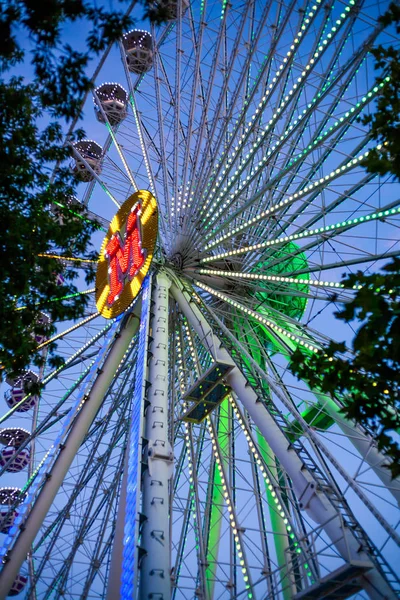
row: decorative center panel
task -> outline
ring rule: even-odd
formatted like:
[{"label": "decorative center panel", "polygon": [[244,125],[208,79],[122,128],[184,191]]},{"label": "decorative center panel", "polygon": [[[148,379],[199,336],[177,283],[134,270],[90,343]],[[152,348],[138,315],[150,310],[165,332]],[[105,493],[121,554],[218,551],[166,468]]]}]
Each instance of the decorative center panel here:
[{"label": "decorative center panel", "polygon": [[102,245],[96,276],[96,304],[99,311],[105,318],[112,318],[116,317],[126,310],[139,293],[144,278],[149,270],[154,252],[158,228],[158,211],[156,199],[149,191],[139,190],[126,200],[114,217]]}]

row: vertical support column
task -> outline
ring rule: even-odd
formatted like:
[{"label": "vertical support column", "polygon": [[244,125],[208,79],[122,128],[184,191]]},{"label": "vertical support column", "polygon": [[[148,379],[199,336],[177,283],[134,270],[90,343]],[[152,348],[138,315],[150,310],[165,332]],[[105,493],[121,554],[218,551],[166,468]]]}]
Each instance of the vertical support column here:
[{"label": "vertical support column", "polygon": [[149,373],[148,378],[151,385],[148,391],[148,405],[145,416],[145,436],[148,441],[146,455],[149,469],[143,474],[142,501],[142,511],[144,518],[141,540],[141,547],[145,551],[140,568],[140,600],[169,600],[171,596],[171,583],[170,579],[171,557],[169,525],[170,512],[169,501],[169,484],[173,471],[173,453],[168,438],[168,299],[170,282],[165,273],[161,272],[156,277],[156,284],[153,291],[153,313],[150,330],[151,342],[149,346]]}]

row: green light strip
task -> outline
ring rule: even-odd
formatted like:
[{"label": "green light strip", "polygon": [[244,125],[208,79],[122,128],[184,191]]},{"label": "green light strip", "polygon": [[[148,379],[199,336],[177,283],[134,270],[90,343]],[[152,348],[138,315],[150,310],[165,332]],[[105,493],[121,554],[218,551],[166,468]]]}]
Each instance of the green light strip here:
[{"label": "green light strip", "polygon": [[295,240],[302,239],[353,227],[359,224],[395,215],[400,213],[400,207],[390,209],[378,212],[345,221],[322,227],[305,231],[300,233],[274,239],[264,242],[244,247],[239,249],[217,254],[211,257],[204,258],[199,262],[206,263],[211,262],[215,260],[258,250]]},{"label": "green light strip", "polygon": [[[266,275],[253,273],[237,272],[208,269],[199,269],[199,274],[214,275],[224,277],[236,278],[254,280],[259,280],[280,283],[309,285],[319,287],[323,287],[344,288],[345,286],[337,282],[329,281],[323,281],[299,278],[298,279],[286,276]],[[363,286],[353,286],[353,289],[361,289]]]},{"label": "green light strip", "polygon": [[[228,187],[231,187],[238,178],[249,160],[256,151],[263,140],[281,116],[281,114],[289,103],[293,95],[301,83],[305,80],[317,59],[324,53],[327,47],[341,27],[348,16],[351,10],[349,6],[345,6],[345,10],[336,21],[336,25],[331,28],[331,31],[321,43],[311,59],[305,67],[297,81],[285,97],[268,122],[263,131],[253,144],[251,150],[246,154],[244,165],[241,170],[237,170],[233,176],[211,205],[205,217],[211,216],[210,223],[211,225],[221,212],[216,211],[220,200],[224,197]],[[235,153],[239,151],[244,143],[248,132],[250,131],[257,114],[264,108],[267,101],[268,92],[264,97],[253,115],[252,120],[248,125],[241,137],[235,149]],[[229,163],[233,163],[237,154],[234,153],[227,161],[227,167],[222,171],[222,175],[218,179],[216,185],[209,191],[207,186],[203,197],[212,197],[214,193],[218,190],[226,172],[228,172],[228,167]],[[275,83],[281,71],[288,60],[288,55],[281,65],[277,74],[270,85],[271,87]],[[290,56],[295,47],[293,43],[290,50],[287,54]],[[205,204],[200,212],[202,215],[209,203]],[[349,5],[353,6],[356,0],[350,0]],[[299,33],[294,41],[299,43]],[[244,181],[249,180],[252,176],[248,176]],[[305,19],[306,24],[310,19]],[[301,28],[305,28],[304,24]]]},{"label": "green light strip", "polygon": [[[341,117],[330,127],[316,138],[302,151],[293,158],[279,175],[285,175],[298,161],[302,160],[330,135],[345,124],[345,122],[353,117],[370,101],[375,97],[390,78],[388,76],[385,81],[376,86],[363,97],[361,101],[357,103]],[[308,109],[304,109],[303,114],[293,122],[280,138],[278,142],[268,150],[266,154],[251,173],[244,181],[230,198],[229,203],[231,203],[243,190],[247,186],[248,180],[261,172],[271,155],[281,143],[290,134],[293,129],[306,115]],[[231,230],[226,234],[205,245],[206,250],[215,246],[260,221],[273,212],[281,203],[272,208],[259,214],[246,223]],[[226,202],[217,212],[218,217],[226,208]],[[205,236],[205,239],[209,239],[212,235],[212,231]],[[352,161],[349,161],[349,168],[352,168]],[[313,106],[313,102],[306,107],[309,108]]]},{"label": "green light strip", "polygon": [[[62,297],[54,298],[47,301],[49,302],[55,302],[61,300],[67,299],[87,294],[93,293],[97,290],[94,288],[92,288],[81,292],[77,292],[72,294],[66,295]],[[26,305],[21,307],[18,307],[14,310],[18,311],[26,309]],[[36,306],[43,304],[41,302],[38,302],[34,304]],[[42,305],[45,306],[45,304]]]},{"label": "green light strip", "polygon": [[194,284],[209,293],[219,298],[247,315],[251,316],[265,326],[273,330],[277,333],[283,335],[289,339],[294,341],[303,347],[315,353],[319,352],[320,349],[281,327],[274,322],[253,310],[246,307],[242,304],[233,300],[224,294],[213,289],[199,281],[195,280]]},{"label": "green light strip", "polygon": [[[223,516],[221,508],[224,504],[223,483],[219,470],[215,466],[214,470],[211,469],[209,476],[212,481],[210,500],[210,517],[209,532],[206,556],[206,586],[209,599],[214,597],[214,590],[218,565],[218,559],[221,528],[222,528]],[[219,447],[220,447],[225,469],[229,467],[228,466],[229,420],[229,405],[226,398],[220,405],[218,433],[217,434]]]},{"label": "green light strip", "polygon": [[[245,129],[231,157],[227,158],[227,164],[232,163],[237,156],[238,152],[242,151],[241,147],[244,143],[253,127],[256,116],[264,110],[268,103],[270,95],[274,89],[275,85],[280,78],[289,59],[293,57],[296,51],[296,47],[300,44],[308,28],[311,24],[319,7],[316,5],[321,5],[322,0],[316,0],[316,4],[312,6],[312,9],[305,18],[300,29],[296,34],[293,42],[283,61],[279,66],[275,75],[265,92],[254,113],[251,120]],[[218,177],[215,187],[209,193],[209,189],[212,185],[212,181],[206,186],[203,198],[208,198],[217,188],[221,182],[227,169],[225,169],[222,176]],[[200,210],[200,216],[204,213],[209,203],[207,201]],[[225,158],[224,154],[216,166],[218,167]],[[232,130],[235,131],[235,127],[239,120],[238,118]],[[350,0],[352,4],[356,0]],[[241,111],[243,112],[247,106]]]},{"label": "green light strip", "polygon": [[[56,201],[52,203],[63,208],[67,209],[70,213],[84,221],[89,223],[93,223],[92,219],[88,219],[80,214],[74,211],[67,206],[60,203]],[[100,225],[98,226],[103,232],[107,232],[107,229],[106,229]]]}]

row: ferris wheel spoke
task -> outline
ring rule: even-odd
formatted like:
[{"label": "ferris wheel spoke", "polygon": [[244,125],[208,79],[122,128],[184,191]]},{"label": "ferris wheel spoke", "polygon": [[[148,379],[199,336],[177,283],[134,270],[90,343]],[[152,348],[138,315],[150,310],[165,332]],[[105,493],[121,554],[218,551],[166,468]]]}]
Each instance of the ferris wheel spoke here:
[{"label": "ferris wheel spoke", "polygon": [[134,178],[132,172],[124,155],[121,147],[117,140],[116,136],[111,125],[107,115],[103,108],[96,91],[93,90],[94,99],[103,118],[105,122],[111,138],[114,145],[117,150],[122,163],[125,169],[127,175],[134,190],[138,192],[138,187]]},{"label": "ferris wheel spoke", "polygon": [[[190,23],[193,37],[195,57],[195,62],[192,75],[193,79],[190,97],[190,103],[188,115],[188,123],[193,123],[199,90],[201,86],[201,54],[203,46],[203,36],[206,25],[205,20],[200,20],[198,26],[198,31],[195,30],[195,25],[193,21],[193,16],[191,15]],[[185,141],[185,147],[183,161],[182,175],[181,180],[183,185],[186,183],[188,170],[191,163],[190,160],[190,153],[193,128],[189,126],[186,140]],[[202,9],[205,13],[207,6],[206,0],[203,5]],[[196,157],[193,164],[197,163]],[[191,176],[193,179],[193,172]]]},{"label": "ferris wheel spoke", "polygon": [[82,163],[89,172],[92,177],[93,177],[103,190],[105,192],[118,208],[120,208],[120,203],[116,200],[111,192],[92,167],[76,148],[73,146],[71,146],[72,151],[74,156]]},{"label": "ferris wheel spoke", "polygon": [[[115,492],[118,486],[119,480],[114,473],[120,473],[124,454],[123,447],[113,473],[106,472],[110,469],[110,458],[120,444],[127,427],[125,421],[114,423],[116,413],[123,413],[128,409],[130,402],[130,392],[125,391],[134,363],[132,363],[130,369],[126,372],[115,397],[112,399],[113,389],[109,393],[109,397],[113,400],[111,406],[107,408],[107,398],[104,403],[108,410],[101,420],[101,427],[92,427],[92,431],[88,433],[86,441],[89,452],[86,459],[86,468],[79,467],[78,477],[75,482],[67,503],[59,513],[55,513],[55,519],[48,522],[47,528],[35,546],[34,551],[36,555],[41,546],[45,544],[46,550],[36,570],[36,585],[39,583],[42,571],[46,567],[54,552],[58,549],[57,555],[62,554],[57,558],[62,564],[61,569],[57,569],[57,574],[48,589],[63,590],[69,571],[73,567],[76,554],[81,552],[82,539],[86,539],[89,533],[98,521],[98,517],[103,509],[110,511]],[[80,497],[85,497],[85,511],[82,515],[81,529],[75,533],[75,540],[70,543],[67,549],[59,547],[62,542],[59,536],[67,520],[72,518],[71,513],[79,514],[80,506]],[[110,436],[108,447],[103,450],[104,439]],[[100,550],[101,545],[97,543],[93,545],[95,553]],[[99,502],[97,502],[99,490],[105,491]],[[109,488],[104,488],[108,477]],[[87,493],[89,489],[93,490],[87,499]],[[67,557],[63,556],[68,549],[69,553]],[[107,518],[103,523],[108,524]]]},{"label": "ferris wheel spoke", "polygon": [[[54,498],[75,455],[75,450],[72,441],[78,436],[78,447],[83,440],[87,429],[90,425],[96,414],[105,392],[100,384],[109,379],[110,383],[121,360],[129,347],[136,325],[132,318],[107,356],[103,365],[103,370],[97,377],[90,391],[91,402],[82,401],[83,391],[77,398],[59,434],[37,469],[38,475],[35,479],[35,484],[19,509],[19,513],[14,524],[5,540],[1,550],[3,554],[11,544],[13,548],[13,555],[15,559],[4,568],[0,575],[3,580],[9,576],[11,582],[3,584],[11,586],[42,522],[42,518],[35,519],[35,514],[40,510],[42,515],[46,514]],[[72,435],[68,435],[65,439],[65,446],[62,453],[63,461],[54,455],[70,426],[73,419],[74,425],[71,429]],[[25,526],[22,538],[18,534],[18,524],[25,518]],[[98,355],[94,367],[101,360],[108,348],[107,344]],[[32,508],[30,506],[33,496],[37,491],[37,496]],[[82,420],[82,415],[88,415],[87,424]],[[84,423],[83,428],[79,429],[76,424],[77,422]],[[39,482],[44,482],[39,492],[38,487]],[[54,477],[46,477],[49,471]],[[31,511],[26,515],[24,515],[29,507]],[[45,493],[51,487],[52,493]],[[43,511],[43,504],[47,507]],[[27,531],[31,532],[28,538]]]},{"label": "ferris wheel spoke", "polygon": [[71,327],[59,333],[38,345],[37,349],[43,348],[53,343],[57,340],[63,338],[70,333],[78,329],[92,320],[98,317],[100,313],[97,312],[90,315],[81,321],[77,323]]},{"label": "ferris wheel spoke", "polygon": [[[333,55],[325,72],[316,88],[313,102],[317,107],[323,98],[331,93],[335,88],[334,84],[339,81],[346,74],[346,78],[340,85],[333,95],[333,100],[324,116],[319,123],[314,133],[314,140],[317,140],[322,133],[327,124],[330,117],[333,117],[335,111],[340,104],[345,93],[355,78],[366,56],[371,45],[382,30],[382,25],[377,26],[357,51],[345,65],[343,68],[339,68],[338,73],[339,77],[336,76],[334,69],[338,62],[338,57],[344,50],[347,44],[351,38],[350,33],[354,23],[356,12],[347,23],[337,54]],[[310,119],[312,115],[311,112],[300,128],[296,131],[287,161],[288,163],[291,161],[296,149],[301,142],[301,138],[306,132],[307,125],[310,125]],[[301,166],[301,161],[293,171],[290,181]],[[290,120],[294,115],[293,109],[284,129],[290,126]],[[309,175],[313,177],[319,166],[315,165],[314,171]],[[287,190],[288,182],[284,187],[284,192]],[[300,91],[296,92],[300,95]]]},{"label": "ferris wheel spoke", "polygon": [[321,193],[327,192],[331,192],[331,187],[319,190],[304,201],[300,205],[293,213],[288,213],[284,212],[286,218],[282,218],[282,226],[281,231],[284,231],[297,220],[296,219],[307,211],[309,216],[307,223],[308,228],[320,221],[321,217],[325,218],[331,214],[338,214],[339,207],[348,200],[352,200],[360,204],[360,209],[370,208],[374,208],[374,204],[369,202],[376,193],[376,187],[372,186],[372,191],[369,197],[360,202],[357,197],[357,192],[371,184],[376,177],[376,174],[368,174],[348,189],[343,193],[336,193],[334,199],[328,203],[325,203],[321,210],[317,208],[313,211],[310,210],[311,207],[318,203],[318,198]]},{"label": "ferris wheel spoke", "polygon": [[[329,183],[338,179],[348,172],[356,168],[368,156],[370,149],[365,152],[351,156],[351,160],[346,159],[337,167],[328,174],[313,181],[304,178],[304,183],[289,196],[272,205],[254,216],[245,218],[245,225],[243,225],[243,215],[246,215],[246,210],[250,208],[254,205],[257,209],[257,202],[260,203],[265,193],[276,188],[280,176],[276,176],[275,178],[259,189],[242,205],[241,209],[234,212],[227,218],[223,222],[223,229],[235,219],[239,217],[241,222],[227,234],[228,238],[232,237],[232,232],[237,233],[241,232],[241,227],[247,228],[247,223],[253,224],[251,219],[255,219],[253,223],[258,223],[260,219],[269,218],[277,212],[288,208],[303,198],[307,198],[308,194],[313,193],[313,200],[318,192],[325,189]],[[312,199],[308,198],[308,202],[299,208],[298,212],[300,215],[304,207],[309,205]],[[222,229],[220,225],[211,233],[214,235]],[[358,146],[364,147],[368,140],[366,139]],[[381,146],[378,144],[377,149],[379,150]],[[224,236],[218,240],[226,238]],[[207,246],[213,242],[208,242]],[[221,214],[221,207],[219,211]]]},{"label": "ferris wheel spoke", "polygon": [[[361,457],[375,473],[387,490],[391,491],[395,499],[399,502],[399,492],[400,488],[396,481],[391,486],[390,476],[386,467],[384,457],[377,451],[372,442],[372,438],[364,433],[360,427],[356,427],[342,416],[340,412],[340,404],[335,403],[333,399],[313,389],[314,401],[306,405],[314,419],[325,414],[325,423],[327,418],[329,423],[328,428],[333,422],[338,424],[343,433],[343,436],[350,440]],[[284,384],[271,358],[263,351],[262,356],[269,366],[272,373],[274,373],[279,386],[283,388],[288,400],[295,406],[300,403],[294,401],[290,396],[287,388]],[[291,353],[297,346],[291,341],[286,340],[279,343],[277,337],[277,350],[289,359]],[[260,354],[260,348],[255,348],[254,344],[250,351],[252,356]],[[246,337],[237,342],[241,344],[249,345],[248,338]],[[313,413],[314,406],[318,406],[318,414]],[[350,487],[352,486],[352,479],[347,477]],[[378,512],[373,514],[379,519],[381,515]],[[368,505],[374,510],[374,506],[367,500]],[[245,331],[251,330],[247,324]],[[256,340],[258,336],[254,336],[251,340]],[[314,431],[316,425],[312,422]],[[388,527],[387,522],[383,526]],[[313,333],[309,329],[308,333]],[[295,416],[295,422],[298,422]]]},{"label": "ferris wheel spoke", "polygon": [[[290,330],[281,326],[275,321],[273,317],[267,318],[258,312],[252,309],[247,307],[226,295],[221,293],[206,285],[198,281],[194,281],[196,286],[224,301],[240,311],[245,315],[249,315],[267,327],[273,334],[276,333],[283,335],[287,340],[291,340],[308,349],[314,352],[318,352],[320,348],[318,345],[311,344],[308,335],[303,333],[305,328],[295,330],[297,335]],[[266,314],[270,317],[270,312]],[[285,320],[287,320],[288,316],[285,316]]]},{"label": "ferris wheel spoke", "polygon": [[396,217],[400,211],[399,199],[383,207],[377,212],[362,214],[361,216],[308,230],[301,227],[293,234],[250,245],[220,253],[199,260],[203,264],[234,256],[238,256],[250,252],[255,252],[259,254],[263,250],[293,241],[305,239],[312,237],[317,240],[299,248],[299,253],[307,249],[308,250],[314,246],[332,239],[348,231],[365,223],[382,220],[383,219],[387,220]]},{"label": "ferris wheel spoke", "polygon": [[[388,252],[383,246],[381,254],[376,255],[371,255],[367,248],[360,248],[360,246],[354,244],[354,240],[358,238],[367,240],[366,236],[352,234],[351,239],[344,235],[340,235],[340,233],[346,233],[344,229],[343,232],[332,233],[332,234],[309,243],[299,249],[294,250],[293,256],[305,251],[315,252],[322,248],[328,251],[329,254],[335,253],[341,262],[338,266],[344,267],[359,263],[368,262],[373,263],[383,258],[398,255],[398,252]],[[389,227],[398,229],[398,225],[397,221],[383,217],[382,221],[386,226],[386,230],[380,239],[377,235],[374,241],[392,241],[391,247],[398,245],[398,237],[396,231],[392,240],[389,237]],[[281,257],[271,261],[271,266],[275,266],[282,263]],[[342,257],[336,246],[340,246],[342,252],[346,252]],[[392,218],[396,216],[398,209],[389,209],[397,212],[391,214]],[[352,258],[356,254],[361,254],[360,258]],[[321,265],[320,270],[324,270],[324,265]],[[332,266],[325,265],[325,268],[332,268]],[[355,219],[353,219],[353,227],[358,225],[354,223]],[[335,241],[336,248],[331,244]],[[377,222],[382,218],[378,217]]]},{"label": "ferris wheel spoke", "polygon": [[[207,88],[203,102],[201,117],[198,127],[197,137],[195,142],[194,155],[196,157],[200,156],[200,151],[203,141],[205,128],[208,132],[207,116],[208,117],[209,108],[212,98],[213,88],[218,65],[219,65],[219,57],[224,36],[224,29],[227,17],[231,8],[228,4],[221,17],[218,24],[217,40],[214,48],[209,75],[208,77]],[[197,160],[195,164],[197,165]]]},{"label": "ferris wheel spoke", "polygon": [[[179,135],[181,127],[181,80],[182,46],[182,24],[181,15],[182,5],[179,1],[177,4],[178,12],[178,17],[176,23],[176,46],[175,69],[174,103],[174,122],[173,137],[174,141],[173,162],[174,187],[173,189],[175,198],[178,199],[178,191],[180,183],[179,170],[180,135]],[[185,141],[187,144],[187,139]]]},{"label": "ferris wheel spoke", "polygon": [[[313,72],[314,66],[318,63],[328,47],[330,42],[335,36],[340,29],[349,13],[347,12],[341,18],[336,21],[337,25],[330,32],[330,38],[326,37],[321,43],[301,74],[297,81],[282,100],[280,104],[257,139],[257,140],[248,151],[243,162],[232,177],[228,181],[222,191],[217,195],[218,192],[222,186],[225,176],[220,177],[221,183],[217,184],[210,190],[208,195],[212,198],[216,198],[206,215],[208,217],[211,225],[219,215],[218,211],[214,214],[213,206],[220,201],[231,188],[239,179],[244,170],[250,163],[252,158],[264,140],[273,130],[285,109],[292,103],[295,92],[301,83],[305,83],[309,75]],[[240,152],[257,119],[255,117],[248,125],[237,147]],[[227,159],[227,164],[234,164],[236,158],[234,154],[230,159]],[[227,167],[224,172],[229,172],[232,167]],[[251,175],[246,178],[246,182],[251,181]],[[281,70],[284,71],[284,63],[281,63]],[[261,161],[261,167],[267,159],[265,156],[265,160]],[[266,102],[267,98],[264,95],[263,102]],[[350,11],[348,6],[344,9]],[[291,57],[293,53],[289,50]],[[262,112],[264,107],[261,107],[261,114]]]},{"label": "ferris wheel spoke", "polygon": [[122,43],[120,40],[119,46],[120,48],[121,58],[129,88],[129,100],[133,113],[139,138],[141,148],[149,182],[153,195],[156,195],[155,181],[146,145],[144,141],[143,128],[140,115],[139,115],[135,99],[135,91],[129,71],[125,51]]},{"label": "ferris wheel spoke", "polygon": [[[296,45],[300,44],[303,35],[310,25],[318,10],[318,7],[316,11],[310,11],[308,24],[303,24],[295,37],[295,42],[291,45],[295,48],[289,50],[288,55],[280,65],[275,76],[266,91],[254,114],[252,119],[247,125],[239,140],[235,149],[229,158],[227,152],[224,152],[218,165],[218,173],[224,162],[227,165],[222,176],[217,181],[220,182],[224,180],[225,173],[230,171],[235,160],[243,150],[242,148],[248,140],[263,112],[266,107],[270,97],[278,86],[291,63],[294,57],[294,52]],[[231,148],[234,138],[241,127],[242,123],[241,119],[238,119],[234,126],[234,128],[230,137],[230,142],[227,151]],[[291,13],[291,8],[286,12],[286,16],[280,25],[280,31],[275,39],[275,43],[278,43],[287,23],[286,19]],[[206,193],[212,198],[221,185],[221,183],[215,184],[210,193],[209,189],[212,186],[211,181],[205,188]],[[200,212],[200,217],[208,205],[207,201]],[[243,108],[243,118],[246,118],[246,112]],[[223,140],[221,139],[218,144],[218,148]],[[212,181],[216,180],[213,176]],[[267,67],[268,62],[264,65]],[[321,5],[321,2],[316,3]]]},{"label": "ferris wheel spoke", "polygon": [[[173,180],[173,176],[169,171],[165,150],[166,146],[164,136],[164,128],[161,98],[160,83],[160,77],[158,67],[158,58],[157,55],[154,64],[154,72],[155,70],[154,80],[158,126],[159,144],[161,159],[162,176],[165,208],[164,219],[171,229],[172,225],[170,206],[168,187],[169,183]],[[152,30],[154,33],[154,25]]]},{"label": "ferris wheel spoke", "polygon": [[[84,353],[87,350],[109,331],[113,323],[111,323],[94,336],[77,351],[64,362],[64,364],[54,370],[43,378],[41,382],[42,387],[44,387],[54,379],[60,376],[61,373],[73,365],[77,358],[81,357]],[[0,419],[0,424],[4,422],[18,410],[31,395],[32,394],[28,393],[4,415]]]},{"label": "ferris wheel spoke", "polygon": [[[205,147],[202,151],[203,157],[202,162],[198,165],[198,158],[200,153],[201,143],[201,138],[197,137],[197,142],[194,163],[199,166],[198,181],[200,181],[204,170],[210,157],[218,152],[218,146],[212,150],[212,146],[217,126],[221,117],[221,112],[225,104],[225,100],[233,69],[235,62],[235,55],[232,55],[226,70],[223,85],[216,103],[216,109],[213,115],[211,126],[207,132]],[[239,48],[239,42],[242,36],[244,27],[246,23],[248,13],[250,10],[250,2],[241,16],[240,22],[237,31],[234,46]],[[239,82],[236,89],[240,90],[247,72],[253,54],[251,51],[247,57],[245,66],[242,70]],[[270,9],[268,5],[264,10],[261,20],[264,25]],[[203,115],[208,118],[209,102],[203,108]],[[261,30],[260,26],[257,39],[258,41]],[[215,75],[211,74],[211,80],[213,82]],[[252,49],[256,49],[256,40]],[[206,96],[210,100],[210,93]],[[198,188],[198,182],[195,187]],[[234,98],[237,95],[233,94]],[[229,118],[227,115],[225,118]]]},{"label": "ferris wheel spoke", "polygon": [[[303,521],[297,510],[296,504],[290,501],[284,486],[282,486],[282,473],[278,473],[278,469],[275,462],[275,458],[264,438],[258,432],[253,432],[250,419],[244,415],[236,401],[231,396],[230,401],[237,419],[249,445],[249,451],[253,458],[254,466],[257,465],[264,483],[267,497],[267,509],[269,513],[274,536],[274,542],[276,550],[276,563],[271,564],[268,559],[269,550],[267,544],[264,557],[268,561],[264,568],[272,574],[275,567],[278,569],[283,591],[285,597],[296,589],[295,582],[296,578],[295,569],[295,557],[292,539],[302,540],[303,533],[296,524]],[[308,576],[319,573],[313,558],[304,543],[300,542],[301,550],[306,554],[310,567]],[[271,597],[274,597],[276,584],[272,578],[269,588]],[[266,531],[265,524],[259,531]],[[262,503],[257,509],[261,511],[263,507]],[[297,514],[295,519],[292,515]]]},{"label": "ferris wheel spoke", "polygon": [[[227,278],[246,280],[264,281],[280,283],[314,286],[319,288],[333,288],[336,290],[344,288],[344,285],[340,283],[332,281],[320,281],[312,279],[302,278],[293,278],[288,276],[270,275],[263,272],[263,270],[257,270],[257,272],[251,272],[229,271],[206,269],[199,269],[199,274],[210,275],[214,275]],[[292,293],[296,295],[296,289],[292,289]],[[268,291],[272,291],[274,288],[268,288]],[[355,285],[352,289],[356,289]]]},{"label": "ferris wheel spoke", "polygon": [[338,268],[343,268],[368,262],[374,265],[379,261],[391,258],[399,255],[399,249],[394,251],[387,251],[377,254],[366,253],[366,255],[351,259],[343,260],[339,260],[335,262],[322,264],[318,264],[311,262],[309,267],[292,271],[287,275],[298,275],[307,274],[311,271],[317,273],[327,270],[335,270]]},{"label": "ferris wheel spoke", "polygon": [[[339,134],[336,138],[333,144],[330,144],[328,152],[331,153],[346,132],[348,127],[357,117],[368,101],[372,101],[374,97],[384,85],[383,83],[368,92],[364,97],[365,101],[358,103],[345,113],[345,116],[340,117],[330,128],[320,134],[318,133],[313,137],[307,147],[298,156],[294,158],[286,168],[286,172],[290,172],[294,163],[298,162],[303,162],[309,154],[317,150],[339,129]],[[265,217],[265,213],[271,214],[272,209],[268,209],[259,214],[254,215],[246,223],[235,228],[225,235],[215,238],[216,231],[223,230],[233,220],[231,218],[216,230],[206,236],[206,240],[213,236],[214,239],[206,245],[206,249],[211,248],[232,237],[238,233],[252,226]],[[257,175],[267,158],[276,155],[279,151],[279,144],[275,144],[268,151],[264,158],[259,163],[260,167],[253,170],[251,178],[247,178],[240,190],[244,191]],[[268,189],[274,189],[275,184],[285,175],[285,170],[279,172],[279,174],[268,183]],[[304,179],[308,182],[312,180],[313,172]],[[290,127],[286,132],[290,135],[294,128]],[[325,155],[320,161],[322,165],[327,158]],[[312,102],[309,106],[314,112],[315,108]],[[314,173],[318,170],[318,165],[313,168]],[[301,118],[296,121],[301,123]],[[280,143],[284,144],[285,140]]]},{"label": "ferris wheel spoke", "polygon": [[[362,489],[352,476],[349,475],[325,444],[320,440],[318,436],[296,409],[292,407],[291,412],[293,417],[298,420],[313,442],[340,474],[346,482],[353,490],[375,518],[388,534],[396,543],[400,543],[400,536],[375,507],[374,503],[370,501]],[[290,410],[289,406],[294,407],[286,387],[280,379],[271,359],[267,358],[267,362],[275,376],[276,382],[265,374],[264,375],[268,380],[269,385],[274,389],[281,401],[284,401],[286,408]],[[324,396],[324,405],[329,407],[330,414],[334,413],[341,423],[341,427],[351,429],[354,427],[349,423],[346,424],[345,419],[340,420],[339,415],[339,408],[328,397]],[[365,448],[361,455],[364,461],[368,455],[372,440],[367,440],[360,430],[359,432],[361,443],[359,449],[365,439]],[[374,469],[379,476],[388,479],[387,472],[385,475],[385,469],[381,464],[385,462],[382,456],[380,462],[376,462],[377,468]],[[374,464],[376,458],[369,457],[369,461]],[[280,392],[277,391],[277,385],[279,386]],[[285,401],[282,399],[285,395]]]}]

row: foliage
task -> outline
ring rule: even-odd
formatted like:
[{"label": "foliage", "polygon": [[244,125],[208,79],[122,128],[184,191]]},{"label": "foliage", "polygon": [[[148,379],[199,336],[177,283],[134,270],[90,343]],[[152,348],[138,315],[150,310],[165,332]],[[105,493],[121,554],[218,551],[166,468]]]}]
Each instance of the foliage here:
[{"label": "foliage", "polygon": [[383,273],[367,275],[360,271],[347,277],[343,283],[347,289],[360,286],[351,302],[343,305],[342,309],[335,313],[338,319],[359,326],[352,342],[352,357],[343,356],[346,348],[344,343],[331,342],[324,353],[310,355],[298,348],[292,356],[291,371],[307,381],[313,388],[335,396],[344,403],[342,411],[348,419],[353,419],[371,432],[377,440],[379,448],[393,461],[389,466],[393,477],[400,475],[400,448],[389,432],[400,430],[400,397],[399,393],[400,347],[400,258],[395,258],[383,268]]},{"label": "foliage", "polygon": [[[370,124],[372,138],[378,141],[382,146],[381,150],[373,149],[363,163],[368,172],[384,175],[391,174],[400,180],[400,50],[391,45],[387,47],[379,45],[371,50],[376,60],[375,67],[382,75],[377,80],[378,84],[385,78],[389,78],[379,95],[377,100],[376,109],[372,114],[364,116],[361,120],[364,124]],[[380,19],[382,26],[387,27],[392,27],[398,36],[400,32],[400,5],[396,3],[391,3],[388,10]]]},{"label": "foliage", "polygon": [[[91,86],[89,71],[90,62],[134,24],[124,13],[128,5],[122,4],[119,10],[109,11],[87,0],[4,0],[0,5],[0,214],[2,229],[0,248],[0,313],[3,317],[0,332],[0,374],[21,372],[31,361],[38,366],[43,363],[43,355],[36,350],[35,336],[43,334],[50,336],[55,327],[41,323],[40,314],[43,310],[50,315],[52,322],[78,318],[85,313],[89,297],[77,294],[76,272],[58,260],[38,256],[45,253],[66,256],[90,257],[90,238],[97,224],[72,214],[67,207],[59,209],[61,214],[55,217],[49,209],[53,202],[66,206],[66,199],[73,197],[77,183],[66,165],[71,153],[68,146],[63,145],[66,126],[80,117],[82,103]],[[64,29],[72,26],[86,33],[86,39],[77,39],[83,51],[63,42]],[[55,344],[48,346],[49,365],[54,366],[60,363]],[[94,275],[90,269],[85,272],[88,284]],[[53,178],[54,165],[61,165]],[[71,141],[84,134],[79,130]],[[75,206],[74,213],[81,211]]]}]

